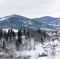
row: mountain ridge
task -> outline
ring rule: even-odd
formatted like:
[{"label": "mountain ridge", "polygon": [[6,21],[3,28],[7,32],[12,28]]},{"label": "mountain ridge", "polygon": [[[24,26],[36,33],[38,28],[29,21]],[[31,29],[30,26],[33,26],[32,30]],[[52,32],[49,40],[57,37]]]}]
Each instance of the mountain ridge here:
[{"label": "mountain ridge", "polygon": [[27,28],[32,28],[37,29],[39,27],[40,29],[40,24],[39,23],[35,21],[30,19],[23,16],[17,15],[12,15],[8,16],[5,16],[2,21],[0,18],[1,22],[0,20],[0,28],[14,28],[18,29]]},{"label": "mountain ridge", "polygon": [[43,16],[45,17],[37,18],[32,19],[35,20],[35,21],[44,23],[56,29],[60,29],[60,18],[56,18],[48,16]]},{"label": "mountain ridge", "polygon": [[[43,17],[39,18],[31,19],[20,15],[14,14],[13,15],[9,15],[4,17],[0,19],[0,28],[4,29],[7,28],[20,29],[24,29],[31,28],[36,30],[37,29],[44,28],[51,29],[55,29],[55,27],[50,25],[53,23],[54,23],[57,21],[57,18],[55,18],[48,16]],[[58,17],[58,19],[59,19],[59,18]],[[42,19],[43,19],[43,20],[42,21]],[[41,21],[40,22],[40,20],[41,20]],[[53,22],[52,21],[53,19]],[[55,22],[54,22],[54,21],[55,21]]]}]

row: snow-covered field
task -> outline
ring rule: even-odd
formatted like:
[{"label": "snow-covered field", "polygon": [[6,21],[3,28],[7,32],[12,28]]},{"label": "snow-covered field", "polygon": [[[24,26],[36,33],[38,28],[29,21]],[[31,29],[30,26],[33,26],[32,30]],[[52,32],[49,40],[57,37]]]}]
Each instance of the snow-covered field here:
[{"label": "snow-covered field", "polygon": [[[46,44],[43,45],[39,43],[34,47],[37,49],[33,50],[28,51],[30,50],[21,51],[20,54],[18,51],[17,55],[20,55],[24,57],[30,56],[29,57],[28,59],[59,59],[60,57],[60,45],[58,40],[57,40],[53,42],[44,43]],[[39,57],[39,55],[43,55],[41,54],[43,53],[47,54],[47,56],[43,56]],[[47,52],[45,51],[43,50],[47,50]],[[46,49],[43,49],[44,48]]]},{"label": "snow-covered field", "polygon": [[[24,59],[25,57],[26,59],[59,59],[60,58],[60,44],[59,44],[60,42],[58,40],[55,40],[53,43],[52,41],[49,42],[48,43],[45,43],[42,45],[41,43],[37,42],[37,44],[35,45],[35,50],[33,49],[32,50],[17,51],[14,49],[14,51],[12,51],[12,52],[15,56],[18,59],[18,57],[22,57],[20,59]],[[44,54],[47,54],[47,56],[44,56]],[[43,56],[41,56],[39,57],[39,55],[43,55]],[[0,54],[1,55],[1,53]],[[45,53],[43,54],[43,53]],[[13,52],[14,52],[14,53]]]},{"label": "snow-covered field", "polygon": [[[44,45],[41,45],[39,42],[36,46],[36,50],[24,51],[22,53],[23,56],[31,56],[30,59],[59,59],[60,57],[60,45],[58,40],[53,41],[55,42],[50,41],[52,42],[45,43]],[[39,54],[42,55],[40,54],[45,53],[46,55],[46,51],[44,51],[44,49],[41,47],[44,47],[45,46],[45,50],[48,50],[47,51],[48,56],[47,54],[47,56],[39,57]]]}]

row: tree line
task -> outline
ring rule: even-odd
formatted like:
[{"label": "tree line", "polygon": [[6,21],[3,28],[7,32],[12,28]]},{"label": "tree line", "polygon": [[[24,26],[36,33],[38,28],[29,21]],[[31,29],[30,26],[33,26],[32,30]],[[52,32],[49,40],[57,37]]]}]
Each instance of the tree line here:
[{"label": "tree line", "polygon": [[[0,40],[2,40],[4,38],[4,40],[3,40],[3,48],[5,48],[6,45],[6,42],[10,41],[9,42],[12,42],[12,40],[15,40],[14,38],[16,38],[16,34],[18,38],[17,38],[17,40],[16,40],[15,44],[16,44],[16,47],[19,48],[19,47],[22,44],[22,38],[20,37],[23,35],[30,37],[31,36],[31,34],[29,30],[24,30],[22,31],[22,30],[18,30],[18,32],[17,33],[15,32],[11,29],[8,30],[8,32],[2,30],[2,29],[0,29]],[[39,30],[36,30],[40,34],[41,38],[40,38],[41,43],[43,44],[45,38],[46,38],[46,36],[47,35],[46,32],[39,29]],[[7,41],[5,42],[5,41]],[[33,34],[34,35],[34,34]],[[43,38],[44,37],[44,38]]]}]

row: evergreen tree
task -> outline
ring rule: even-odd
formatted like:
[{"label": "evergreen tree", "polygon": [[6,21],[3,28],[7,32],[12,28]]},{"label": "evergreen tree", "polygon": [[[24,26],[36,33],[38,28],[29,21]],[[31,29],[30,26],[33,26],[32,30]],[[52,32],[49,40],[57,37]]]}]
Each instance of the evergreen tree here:
[{"label": "evergreen tree", "polygon": [[11,40],[14,36],[15,38],[15,34],[13,30],[11,29],[9,30],[8,31],[8,36],[11,42]]},{"label": "evergreen tree", "polygon": [[3,36],[3,37],[7,42],[8,38],[7,40],[7,35],[6,31],[4,31]]},{"label": "evergreen tree", "polygon": [[14,37],[16,36],[14,31],[12,31],[13,38]]},{"label": "evergreen tree", "polygon": [[18,37],[22,36],[22,34],[21,30],[18,30]]},{"label": "evergreen tree", "polygon": [[3,49],[7,48],[6,47],[6,44],[4,40],[3,42]]},{"label": "evergreen tree", "polygon": [[16,42],[16,49],[19,50],[19,44],[17,39]]},{"label": "evergreen tree", "polygon": [[18,43],[22,44],[20,43],[22,43],[22,38],[21,40],[22,33],[20,29],[18,32]]},{"label": "evergreen tree", "polygon": [[43,39],[41,35],[41,42],[43,45]]},{"label": "evergreen tree", "polygon": [[22,37],[18,38],[18,41],[21,45],[22,43],[22,39],[20,38]]},{"label": "evergreen tree", "polygon": [[27,31],[27,36],[30,37],[30,33],[31,32]]},{"label": "evergreen tree", "polygon": [[37,32],[42,36],[42,31],[39,29]]},{"label": "evergreen tree", "polygon": [[6,41],[8,41],[8,37],[9,37],[8,33],[6,33]]},{"label": "evergreen tree", "polygon": [[23,35],[26,35],[26,30],[23,30]]},{"label": "evergreen tree", "polygon": [[1,28],[0,30],[0,38],[2,38],[3,34],[3,32]]},{"label": "evergreen tree", "polygon": [[45,40],[46,37],[46,32],[44,30],[43,34]]}]

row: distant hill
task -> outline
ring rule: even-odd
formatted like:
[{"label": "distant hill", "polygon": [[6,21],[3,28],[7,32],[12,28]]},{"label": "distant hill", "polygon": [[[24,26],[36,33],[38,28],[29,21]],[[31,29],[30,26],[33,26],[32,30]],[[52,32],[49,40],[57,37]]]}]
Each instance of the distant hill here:
[{"label": "distant hill", "polygon": [[36,20],[38,22],[42,22],[49,23],[53,21],[57,21],[57,19],[49,16],[45,16],[45,17],[36,18],[33,20]]},{"label": "distant hill", "polygon": [[43,17],[37,18],[32,19],[38,22],[40,22],[46,24],[52,28],[59,29],[60,29],[60,18],[56,18],[48,16]]},{"label": "distant hill", "polygon": [[19,29],[25,29],[29,28],[36,29],[40,28],[40,24],[37,22],[28,18],[18,15],[14,14],[14,15],[7,16],[2,18],[1,20],[0,18],[0,28],[5,29],[6,28]]},{"label": "distant hill", "polygon": [[20,15],[12,14],[14,15],[11,15],[3,17],[0,18],[0,29],[10,28],[13,29],[26,29],[30,28],[35,30],[40,29],[44,28],[43,29],[45,30],[46,29],[54,29],[52,30],[56,29],[60,29],[60,18],[56,18],[48,16],[46,16],[44,17],[31,19]]}]

